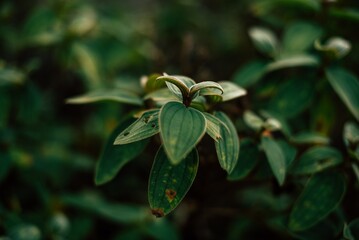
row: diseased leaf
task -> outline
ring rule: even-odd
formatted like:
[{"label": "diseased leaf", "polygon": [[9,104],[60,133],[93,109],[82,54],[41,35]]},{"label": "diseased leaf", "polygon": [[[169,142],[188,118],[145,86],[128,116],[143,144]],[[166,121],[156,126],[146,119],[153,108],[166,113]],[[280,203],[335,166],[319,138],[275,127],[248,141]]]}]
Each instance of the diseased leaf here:
[{"label": "diseased leaf", "polygon": [[178,206],[190,188],[195,178],[198,169],[199,159],[197,151],[195,148],[179,163],[175,165],[172,164],[163,147],[161,147],[157,153],[150,174],[148,192],[148,197],[152,213],[157,217],[163,217],[169,213]]},{"label": "diseased leaf", "polygon": [[249,35],[251,38],[256,48],[261,52],[265,54],[267,54],[273,57],[278,53],[278,41],[276,37],[273,32],[268,29],[261,27],[254,27],[249,30]]},{"label": "diseased leaf", "polygon": [[309,228],[330,214],[340,203],[344,195],[346,187],[345,179],[342,174],[335,172],[330,172],[326,171],[312,176],[307,183],[303,191],[295,203],[289,217],[289,228],[294,231],[302,231]]},{"label": "diseased leaf", "polygon": [[356,76],[349,72],[341,68],[338,67],[334,68],[330,68],[326,70],[326,75],[331,85],[335,91],[353,115],[359,122],[359,80]]},{"label": "diseased leaf", "polygon": [[291,172],[293,174],[310,174],[318,172],[330,167],[340,164],[343,160],[341,152],[336,149],[331,147],[321,146],[317,146],[311,148],[304,153],[299,159],[297,163],[294,167]]},{"label": "diseased leaf", "polygon": [[117,145],[127,144],[148,138],[158,133],[159,133],[159,125],[158,121],[159,113],[159,109],[155,109],[157,110],[150,110],[143,113],[141,117],[120,133],[115,140],[114,144]]},{"label": "diseased leaf", "polygon": [[257,164],[259,151],[256,145],[249,139],[243,139],[241,142],[241,149],[239,155],[238,161],[230,175],[229,174],[227,178],[232,181],[239,180],[245,178],[253,169],[256,165]]},{"label": "diseased leaf", "polygon": [[216,117],[224,123],[228,128],[228,130],[225,126],[221,125],[221,131],[222,141],[216,142],[215,143],[216,150],[218,159],[221,167],[229,174],[233,171],[236,164],[237,164],[240,148],[240,144],[236,129],[233,123],[225,113],[221,112],[215,112],[214,115]]},{"label": "diseased leaf", "polygon": [[115,101],[123,103],[131,104],[141,106],[143,103],[141,98],[135,94],[123,89],[107,89],[102,90],[97,90],[86,93],[86,94],[75,97],[70,98],[66,100],[66,103],[75,104],[82,104],[91,103],[95,102],[108,100],[111,101]]},{"label": "diseased leaf", "polygon": [[187,155],[196,145],[201,139],[205,133],[206,129],[206,120],[203,114],[197,110],[190,107],[186,108],[183,104],[176,102],[169,102],[162,107],[160,111],[159,117],[160,135],[166,152],[169,158],[173,164],[177,164],[183,160]]},{"label": "diseased leaf", "polygon": [[249,87],[253,85],[259,81],[264,75],[266,71],[266,69],[267,63],[262,61],[252,61],[245,65],[236,72],[233,78],[233,81],[243,87]]},{"label": "diseased leaf", "polygon": [[246,95],[247,91],[236,84],[232,82],[226,81],[220,81],[222,82],[218,82],[221,86],[223,88],[222,101],[228,101],[242,96]]},{"label": "diseased leaf", "polygon": [[221,125],[223,126],[229,131],[228,127],[223,122],[213,115],[205,112],[203,112],[207,122],[207,127],[206,131],[214,140],[218,142],[218,141],[222,140],[221,131]]},{"label": "diseased leaf", "polygon": [[138,156],[145,148],[149,140],[147,139],[124,145],[113,145],[116,138],[125,128],[127,126],[133,122],[131,121],[126,121],[114,130],[108,140],[98,161],[96,166],[95,177],[95,184],[99,185],[103,184],[113,179],[124,165],[131,160]]},{"label": "diseased leaf", "polygon": [[278,181],[279,185],[283,185],[285,179],[286,173],[286,166],[287,164],[286,157],[285,153],[277,141],[276,141],[270,137],[264,136],[262,136],[261,140],[261,144],[266,155],[270,166],[274,175]]}]

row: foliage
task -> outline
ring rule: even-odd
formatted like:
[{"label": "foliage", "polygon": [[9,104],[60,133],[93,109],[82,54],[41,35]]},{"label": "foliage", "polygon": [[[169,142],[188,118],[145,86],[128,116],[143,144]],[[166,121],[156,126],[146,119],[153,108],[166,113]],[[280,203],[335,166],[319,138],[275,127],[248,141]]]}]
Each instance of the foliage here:
[{"label": "foliage", "polygon": [[32,1],[4,0],[0,5],[0,239],[351,239],[358,239],[359,141],[359,43],[356,30],[359,20],[359,5],[354,1],[299,0],[193,1],[81,1]]}]

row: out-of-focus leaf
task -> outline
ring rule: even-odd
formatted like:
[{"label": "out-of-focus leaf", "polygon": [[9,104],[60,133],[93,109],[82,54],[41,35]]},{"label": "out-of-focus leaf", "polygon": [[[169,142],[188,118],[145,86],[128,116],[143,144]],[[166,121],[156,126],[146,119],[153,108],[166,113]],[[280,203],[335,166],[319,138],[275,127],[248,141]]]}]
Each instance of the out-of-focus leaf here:
[{"label": "out-of-focus leaf", "polygon": [[247,91],[236,84],[232,82],[226,81],[220,81],[222,82],[218,82],[221,86],[223,88],[222,101],[227,101],[232,100],[239,97],[246,95]]},{"label": "out-of-focus leaf", "polygon": [[22,225],[14,226],[10,231],[10,235],[9,233],[10,239],[25,240],[38,240],[42,239],[42,235],[40,230],[37,226],[29,224],[20,224]]},{"label": "out-of-focus leaf", "polygon": [[1,150],[0,155],[0,184],[2,181],[7,175],[10,169],[12,164],[12,160],[8,153],[6,152],[2,152]]},{"label": "out-of-focus leaf", "polygon": [[194,148],[180,163],[173,165],[167,156],[163,147],[161,147],[157,153],[152,167],[149,180],[148,197],[151,209],[152,209],[152,214],[158,217],[162,217],[166,215],[178,206],[190,188],[195,178],[197,172],[199,161],[197,150]]},{"label": "out-of-focus leaf", "polygon": [[329,142],[329,138],[324,136],[319,133],[315,132],[301,132],[297,134],[293,136],[292,136],[290,140],[294,143],[301,144],[328,144]]},{"label": "out-of-focus leaf", "polygon": [[343,57],[349,53],[351,49],[351,45],[350,42],[342,38],[338,37],[333,37],[329,39],[328,39],[324,45],[323,45],[318,41],[315,42],[315,47],[317,50],[325,52],[333,56],[334,58],[339,59]]},{"label": "out-of-focus leaf", "polygon": [[359,22],[359,10],[355,8],[339,8],[331,7],[329,11],[329,15],[332,17],[334,17],[352,22]]},{"label": "out-of-focus leaf", "polygon": [[173,164],[177,164],[183,160],[202,138],[206,130],[206,120],[203,114],[194,108],[186,107],[181,103],[175,102],[169,102],[161,108],[159,116],[160,135],[163,143],[164,148],[170,160]]},{"label": "out-of-focus leaf", "polygon": [[321,5],[319,1],[315,0],[273,0],[269,1],[265,0],[261,0],[257,1],[254,1],[252,6],[253,10],[254,11],[259,15],[268,15],[272,13],[270,12],[278,9],[283,11],[289,9],[287,8],[292,8],[297,10],[298,8],[312,11],[317,12],[321,9]]},{"label": "out-of-focus leaf", "polygon": [[271,131],[275,130],[279,130],[288,137],[292,135],[291,134],[292,131],[289,124],[288,123],[287,119],[279,113],[276,113],[271,111],[265,110],[261,110],[260,113],[263,117],[267,118],[266,122],[264,123],[264,127],[267,127],[267,130]]},{"label": "out-of-focus leaf", "polygon": [[100,158],[97,163],[96,167],[95,178],[95,183],[98,185],[103,184],[113,179],[122,167],[129,161],[133,159],[140,154],[144,149],[148,143],[148,139],[124,145],[113,145],[116,138],[132,121],[126,121],[114,130],[107,142],[104,148]]},{"label": "out-of-focus leaf", "polygon": [[278,181],[279,185],[283,185],[285,179],[287,163],[285,154],[279,143],[270,137],[265,136],[261,136],[261,144],[266,155],[270,166],[274,175]]},{"label": "out-of-focus leaf", "polygon": [[6,85],[9,84],[20,84],[24,82],[25,78],[25,74],[19,70],[18,69],[10,68],[1,68],[0,66],[0,86]]},{"label": "out-of-focus leaf", "polygon": [[251,38],[256,48],[261,52],[265,54],[267,54],[273,57],[278,53],[278,41],[274,33],[268,29],[261,27],[254,27],[249,30],[249,35]]},{"label": "out-of-focus leaf", "polygon": [[158,121],[159,109],[154,109],[156,110],[150,110],[143,113],[141,117],[128,127],[119,134],[115,140],[114,144],[117,145],[127,144],[141,140],[152,136],[158,133],[159,133],[159,126]]},{"label": "out-of-focus leaf", "polygon": [[95,11],[92,7],[88,6],[83,6],[74,14],[73,18],[70,23],[69,22],[68,29],[69,33],[77,36],[81,36],[86,34],[92,30],[93,29],[94,29],[98,21],[97,16]]},{"label": "out-of-focus leaf", "polygon": [[357,123],[353,122],[347,122],[344,126],[344,130],[343,134],[344,140],[347,146],[348,146],[351,144],[356,145],[354,144],[359,144],[359,126]]},{"label": "out-of-focus leaf", "polygon": [[149,217],[148,209],[142,206],[113,203],[109,203],[96,194],[91,192],[87,193],[75,194],[66,194],[61,197],[62,202],[66,205],[82,210],[97,214],[98,215],[112,221],[124,224],[131,224],[138,223],[143,221]]},{"label": "out-of-focus leaf", "polygon": [[221,112],[215,112],[214,115],[226,125],[220,125],[221,130],[220,131],[222,138],[222,140],[218,142],[215,142],[215,145],[218,159],[221,167],[229,174],[233,171],[237,163],[240,149],[240,144],[238,136],[236,129],[234,125],[230,119],[225,113]]},{"label": "out-of-focus leaf", "polygon": [[247,110],[244,113],[243,118],[244,122],[251,128],[257,131],[261,129],[263,127],[264,121],[258,116],[251,111]]},{"label": "out-of-focus leaf", "polygon": [[300,22],[301,23],[296,23],[289,26],[286,30],[284,34],[283,41],[283,53],[286,54],[300,53],[305,51],[309,48],[314,46],[314,42],[322,35],[322,29],[312,24],[308,23]]},{"label": "out-of-focus leaf", "polygon": [[331,147],[322,146],[318,146],[309,149],[300,157],[297,163],[292,170],[291,173],[300,175],[303,174],[310,174],[318,172],[330,167],[340,164],[343,160],[341,152],[336,149]]},{"label": "out-of-focus leaf", "polygon": [[342,174],[335,172],[326,171],[315,175],[310,178],[303,191],[295,203],[291,212],[289,219],[289,228],[294,231],[302,231],[311,227],[324,218],[336,208],[340,203],[344,195],[346,188],[345,180]]},{"label": "out-of-focus leaf", "polygon": [[269,118],[264,122],[263,126],[266,130],[273,131],[281,130],[282,127],[281,124],[277,119],[273,118]]},{"label": "out-of-focus leaf", "polygon": [[346,224],[343,231],[343,235],[346,239],[351,240],[355,240],[359,239],[359,218],[352,220],[347,226]]},{"label": "out-of-focus leaf", "polygon": [[350,111],[355,117],[359,122],[359,80],[356,76],[349,72],[341,68],[330,68],[326,70],[326,75],[332,87],[342,100]]},{"label": "out-of-focus leaf", "polygon": [[167,88],[163,88],[165,89],[159,89],[148,94],[144,97],[144,100],[146,100],[150,99],[156,102],[158,106],[161,106],[171,101],[178,101],[178,98]]},{"label": "out-of-focus leaf", "polygon": [[286,82],[278,87],[278,91],[276,95],[271,99],[268,105],[269,110],[279,114],[284,117],[289,118],[293,117],[297,115],[306,109],[310,104],[314,96],[314,90],[312,84],[312,82],[301,79],[292,79]]},{"label": "out-of-focus leaf", "polygon": [[274,71],[277,70],[285,68],[306,66],[311,67],[317,66],[319,63],[317,57],[310,55],[301,54],[299,55],[294,55],[283,57],[271,63],[266,66],[266,72]]},{"label": "out-of-focus leaf", "polygon": [[277,142],[282,150],[284,154],[285,158],[286,165],[286,169],[287,169],[291,166],[293,162],[296,157],[297,153],[297,149],[291,145],[287,142],[283,140],[282,140],[277,141]]},{"label": "out-of-focus leaf", "polygon": [[172,223],[168,220],[165,218],[161,218],[159,219],[154,219],[151,223],[146,226],[145,232],[150,236],[156,239],[161,240],[177,240],[179,239],[179,235],[176,229]]},{"label": "out-of-focus leaf", "polygon": [[157,81],[156,79],[161,76],[158,74],[153,74],[149,76],[145,76],[141,78],[141,84],[142,86],[145,90],[145,92],[150,93],[157,90],[162,88],[166,86],[163,81]]},{"label": "out-of-focus leaf", "polygon": [[95,102],[108,100],[111,101],[115,101],[123,103],[131,104],[141,106],[143,103],[141,98],[135,94],[123,89],[107,89],[105,90],[97,90],[86,93],[86,94],[75,97],[70,98],[66,100],[67,103],[74,104],[83,104]]},{"label": "out-of-focus leaf", "polygon": [[253,85],[258,82],[265,73],[266,71],[267,64],[266,62],[258,61],[257,60],[248,63],[238,70],[237,70],[235,74],[234,73],[233,81],[243,87],[249,87]]},{"label": "out-of-focus leaf", "polygon": [[256,145],[249,139],[243,139],[241,142],[241,149],[237,163],[232,172],[227,176],[228,180],[239,180],[245,178],[253,169],[256,166],[258,158],[259,151]]},{"label": "out-of-focus leaf", "polygon": [[334,223],[328,219],[319,222],[313,226],[303,231],[293,233],[293,235],[297,238],[295,239],[306,240],[320,240],[335,239],[335,238],[338,234],[337,230],[336,232],[336,227]]}]

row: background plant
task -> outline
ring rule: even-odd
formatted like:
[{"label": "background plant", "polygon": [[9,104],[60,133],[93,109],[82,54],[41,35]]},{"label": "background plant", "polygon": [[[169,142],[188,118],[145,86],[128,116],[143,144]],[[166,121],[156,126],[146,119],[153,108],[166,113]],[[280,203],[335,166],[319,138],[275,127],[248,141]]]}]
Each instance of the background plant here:
[{"label": "background plant", "polygon": [[[354,1],[271,1],[148,1],[139,3],[131,1],[107,1],[99,3],[86,1],[44,1],[38,2],[2,1],[0,5],[0,92],[0,160],[0,236],[21,239],[98,239],[165,238],[236,239],[332,239],[336,238],[357,239],[358,195],[358,53],[356,27],[358,20],[358,4]],[[157,86],[140,84],[139,77],[146,74],[150,80],[153,72],[165,72],[189,76],[199,82],[226,79],[246,89],[248,95],[219,104],[206,103],[193,101],[191,106],[202,112],[224,112],[234,124],[240,140],[240,150],[238,163],[229,175],[219,167],[214,141],[205,135],[197,146],[200,161],[197,176],[189,192],[176,210],[164,218],[156,219],[151,216],[147,201],[147,183],[153,159],[161,143],[159,136],[129,144],[141,155],[132,156],[119,145],[112,144],[123,129],[129,126],[138,111],[161,107],[171,95],[152,95]],[[119,155],[128,157],[110,173],[110,179],[127,162],[113,180],[100,187],[93,185],[94,168],[101,152],[102,144],[112,137],[112,142],[103,148],[102,158],[110,147],[113,160]],[[64,105],[65,99],[86,93],[80,102],[98,101],[88,105]]]}]

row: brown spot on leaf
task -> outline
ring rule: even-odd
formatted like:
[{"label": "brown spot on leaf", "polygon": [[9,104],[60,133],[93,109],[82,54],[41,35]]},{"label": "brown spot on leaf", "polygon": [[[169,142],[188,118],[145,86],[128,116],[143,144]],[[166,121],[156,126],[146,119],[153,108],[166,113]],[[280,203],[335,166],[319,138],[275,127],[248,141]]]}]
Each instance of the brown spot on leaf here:
[{"label": "brown spot on leaf", "polygon": [[175,197],[177,193],[175,190],[171,189],[166,189],[165,193],[167,198],[171,203]]},{"label": "brown spot on leaf", "polygon": [[265,130],[262,132],[262,136],[267,137],[271,137],[272,135],[270,131],[269,130]]},{"label": "brown spot on leaf", "polygon": [[165,216],[164,215],[164,212],[162,208],[157,208],[155,209],[151,209],[151,213],[158,218],[161,217]]}]

